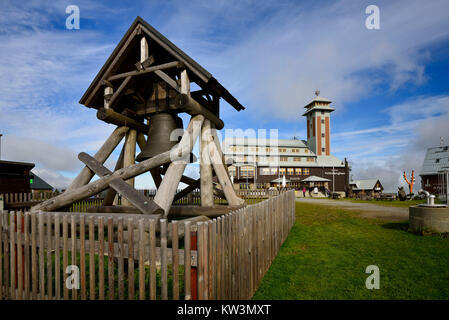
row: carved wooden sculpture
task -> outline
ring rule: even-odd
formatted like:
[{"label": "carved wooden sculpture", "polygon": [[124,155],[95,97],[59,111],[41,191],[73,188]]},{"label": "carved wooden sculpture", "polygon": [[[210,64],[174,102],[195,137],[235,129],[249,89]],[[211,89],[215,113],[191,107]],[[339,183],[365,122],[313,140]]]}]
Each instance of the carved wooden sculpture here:
[{"label": "carved wooden sculpture", "polygon": [[403,175],[403,176],[406,182],[409,186],[410,194],[414,193],[413,192],[413,186],[415,182],[414,174],[414,170],[412,170],[410,181],[407,178],[407,176],[404,170]]}]

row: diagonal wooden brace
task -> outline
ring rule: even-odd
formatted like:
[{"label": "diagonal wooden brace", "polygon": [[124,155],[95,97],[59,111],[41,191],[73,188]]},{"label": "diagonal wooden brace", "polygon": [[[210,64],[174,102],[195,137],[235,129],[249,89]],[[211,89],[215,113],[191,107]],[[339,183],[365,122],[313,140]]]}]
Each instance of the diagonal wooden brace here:
[{"label": "diagonal wooden brace", "polygon": [[[121,178],[117,178],[109,181],[109,186],[118,192],[124,197],[133,205],[143,213],[146,214],[163,214],[162,208],[158,206],[155,202],[147,198],[138,192]],[[78,155],[79,160],[80,160],[100,177],[113,174],[110,170],[106,168],[96,160],[92,157],[86,153],[83,152]]]}]

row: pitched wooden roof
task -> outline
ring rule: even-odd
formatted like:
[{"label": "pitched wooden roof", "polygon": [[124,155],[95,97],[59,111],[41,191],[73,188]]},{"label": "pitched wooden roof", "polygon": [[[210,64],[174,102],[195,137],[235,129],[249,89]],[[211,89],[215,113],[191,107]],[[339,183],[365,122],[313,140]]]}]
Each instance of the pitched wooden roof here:
[{"label": "pitched wooden roof", "polygon": [[117,73],[129,72],[135,70],[135,64],[139,59],[140,46],[138,34],[143,33],[148,39],[151,54],[156,55],[157,64],[161,64],[176,61],[181,62],[187,70],[190,80],[198,84],[202,89],[207,91],[222,98],[226,101],[238,111],[245,109],[233,95],[225,88],[205,69],[175,45],[144,20],[140,17],[137,17],[132,24],[99,72],[82,97],[79,102],[87,107],[97,109],[103,107],[103,103],[104,93],[102,89],[104,80]]}]

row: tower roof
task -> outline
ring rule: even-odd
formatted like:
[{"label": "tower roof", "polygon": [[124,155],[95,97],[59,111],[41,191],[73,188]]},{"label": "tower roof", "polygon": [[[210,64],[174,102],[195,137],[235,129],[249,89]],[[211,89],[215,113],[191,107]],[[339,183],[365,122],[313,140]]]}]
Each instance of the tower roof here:
[{"label": "tower roof", "polygon": [[[233,95],[225,88],[205,69],[170,41],[144,20],[140,17],[137,17],[132,24],[110,56],[80,100],[80,103],[90,108],[99,108],[103,106],[104,97],[103,88],[105,81],[116,81],[111,78],[114,74],[119,73],[125,74],[130,73],[135,73],[136,67],[135,65],[140,53],[140,44],[139,39],[142,35],[146,37],[154,59],[155,63],[160,65],[172,62],[177,62],[185,66],[191,81],[196,83],[204,92],[212,94],[222,98],[238,111],[245,109]],[[167,74],[172,78],[176,72],[176,67],[175,70],[166,70]],[[148,77],[152,75],[146,74],[140,77]],[[118,98],[114,103],[118,105]],[[122,90],[121,97],[123,94],[126,90]],[[113,84],[119,87],[118,83]]]},{"label": "tower roof", "polygon": [[302,115],[304,116],[313,111],[317,111],[319,110],[332,112],[334,109],[328,105],[333,102],[332,101],[326,98],[319,96],[320,92],[319,90],[316,90],[314,99],[310,102],[303,108],[307,109],[305,113]]}]

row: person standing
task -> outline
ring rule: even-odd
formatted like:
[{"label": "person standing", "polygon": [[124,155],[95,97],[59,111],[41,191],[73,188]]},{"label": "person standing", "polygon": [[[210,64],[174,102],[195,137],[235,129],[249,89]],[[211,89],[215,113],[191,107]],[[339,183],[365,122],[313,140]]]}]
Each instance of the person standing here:
[{"label": "person standing", "polygon": [[303,194],[303,197],[306,197],[306,188],[304,185],[302,190]]}]

